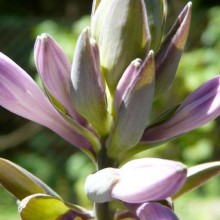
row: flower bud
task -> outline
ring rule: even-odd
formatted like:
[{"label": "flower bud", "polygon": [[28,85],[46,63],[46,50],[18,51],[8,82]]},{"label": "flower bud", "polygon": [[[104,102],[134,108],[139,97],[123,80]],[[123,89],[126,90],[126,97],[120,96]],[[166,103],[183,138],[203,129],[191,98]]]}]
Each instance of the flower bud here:
[{"label": "flower bud", "polygon": [[[117,112],[116,111],[115,123],[110,135],[107,140],[106,145],[108,149],[108,155],[113,158],[120,160],[120,159],[128,149],[130,149],[138,143],[142,135],[147,123],[152,104],[153,97],[154,93],[154,55],[151,50],[148,55],[144,61],[140,64],[138,60],[136,64],[131,64],[125,72],[126,74],[121,77],[115,94],[116,100],[115,106],[120,105]],[[132,75],[129,81],[126,78]],[[133,70],[133,74],[130,73],[130,70]]]},{"label": "flower bud", "polygon": [[152,200],[163,200],[169,197],[180,189],[184,183],[186,179],[186,169],[184,165],[178,162],[154,158],[146,158],[142,159],[137,159],[129,162],[124,165],[118,169],[110,168],[106,168],[95,173],[87,177],[85,185],[85,190],[87,195],[89,199],[95,202],[100,203],[111,201],[113,199],[117,199],[129,203],[140,203]]},{"label": "flower bud", "polygon": [[72,86],[72,91],[71,93],[74,105],[78,112],[91,123],[101,136],[105,135],[109,132],[111,123],[111,117],[107,110],[107,105],[105,96],[105,92],[104,83],[100,69],[99,58],[99,51],[94,39],[90,38],[89,30],[85,29],[80,36],[77,43],[75,52],[73,62],[71,74]]},{"label": "flower bud", "polygon": [[139,57],[143,59],[146,55],[149,47],[150,37],[144,0],[102,0],[99,4],[92,18],[91,31],[92,36],[97,42],[100,49],[101,67],[105,77],[110,91],[112,95],[120,78],[122,74],[131,61]]},{"label": "flower bud", "polygon": [[70,82],[71,64],[68,58],[60,46],[56,42],[54,39],[47,34],[43,34],[38,36],[35,43],[34,54],[35,61],[38,72],[40,76],[45,89],[52,103],[60,110],[65,114],[69,115],[79,123],[81,124],[85,124],[85,121],[79,114],[75,109],[71,100],[70,93]]},{"label": "flower bud", "polygon": [[175,23],[168,34],[155,57],[156,70],[155,71],[156,82],[155,89],[155,96],[157,97],[167,91],[174,79],[181,56],[185,46],[188,35],[191,18],[191,12],[192,4],[193,3],[189,2],[182,11],[178,17]]},{"label": "flower bud", "polygon": [[187,173],[184,165],[178,162],[160,159],[154,158],[143,158],[134,160],[127,163],[119,169],[119,173],[120,179],[115,185],[112,190],[112,197],[129,203],[140,203],[148,201],[157,200],[161,200],[165,199],[169,197],[176,192],[182,187],[185,182]]}]

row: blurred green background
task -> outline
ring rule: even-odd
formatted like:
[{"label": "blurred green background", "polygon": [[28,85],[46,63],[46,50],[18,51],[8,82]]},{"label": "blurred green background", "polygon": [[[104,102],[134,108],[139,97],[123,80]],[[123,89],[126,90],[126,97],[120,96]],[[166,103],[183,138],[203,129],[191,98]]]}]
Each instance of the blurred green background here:
[{"label": "blurred green background", "polygon": [[[68,201],[91,207],[91,203],[86,198],[83,191],[83,186],[85,178],[89,173],[93,172],[94,168],[89,159],[52,132],[45,128],[14,115],[0,107],[0,156],[8,159],[22,166],[43,180]],[[30,74],[33,78],[38,79],[33,60],[33,47],[36,36],[44,32],[51,34],[64,49],[71,60],[78,35],[85,26],[89,25],[92,0],[65,0],[61,1],[53,0],[26,1],[22,0],[0,0],[0,51],[4,53],[10,57]],[[152,117],[155,117],[181,101],[191,92],[208,79],[220,73],[220,5],[219,1],[193,0],[193,13],[190,34],[185,51],[180,64],[175,82],[165,96],[160,98],[154,105]],[[182,161],[189,166],[210,161],[220,160],[220,118],[206,125],[169,143],[143,153],[137,156],[158,157]],[[187,194],[176,201],[175,207],[180,219],[195,220],[220,220],[220,177],[215,177],[209,183],[195,191]],[[18,220],[16,200],[7,192],[0,187],[0,220]],[[168,0],[169,6],[168,18],[166,28],[168,30],[187,1],[183,0]]]}]

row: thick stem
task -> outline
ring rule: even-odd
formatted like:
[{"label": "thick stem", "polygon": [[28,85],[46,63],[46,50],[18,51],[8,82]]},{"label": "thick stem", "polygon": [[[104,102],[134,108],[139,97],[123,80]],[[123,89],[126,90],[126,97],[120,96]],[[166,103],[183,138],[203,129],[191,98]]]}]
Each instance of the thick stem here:
[{"label": "thick stem", "polygon": [[95,219],[98,220],[113,220],[114,218],[114,213],[111,209],[110,211],[109,202],[106,203],[95,203]]},{"label": "thick stem", "polygon": [[[107,203],[95,203],[94,212],[95,210],[95,219],[98,220],[113,220],[114,218],[114,212],[111,208],[110,206],[110,202],[105,202]],[[115,167],[115,162],[108,157],[105,146],[102,146],[102,148],[98,157],[98,160],[97,171],[108,167]]]}]

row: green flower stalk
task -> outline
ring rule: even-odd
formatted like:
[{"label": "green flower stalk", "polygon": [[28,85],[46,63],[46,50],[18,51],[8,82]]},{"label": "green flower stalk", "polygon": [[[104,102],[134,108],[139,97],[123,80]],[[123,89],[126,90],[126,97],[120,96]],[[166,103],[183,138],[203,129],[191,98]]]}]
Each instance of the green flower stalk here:
[{"label": "green flower stalk", "polygon": [[[212,162],[187,169],[182,163],[163,159],[149,158],[130,160],[135,154],[168,141],[199,127],[220,116],[220,76],[217,76],[205,83],[174,108],[151,121],[151,114],[154,100],[165,94],[173,82],[180,59],[186,43],[190,26],[192,3],[188,3],[179,15],[168,34],[164,37],[164,27],[167,15],[167,1],[161,0],[94,0],[91,19],[91,26],[84,29],[78,39],[72,63],[68,59],[65,53],[52,37],[47,34],[43,34],[37,38],[34,50],[34,55],[36,66],[42,81],[44,93],[29,75],[4,54],[0,53],[0,105],[12,112],[47,127],[55,132],[71,144],[86,153],[92,160],[96,168],[97,172],[88,176],[85,185],[85,191],[88,197],[94,204],[94,210],[88,210],[80,206],[66,202],[44,183],[24,169],[7,160],[0,158],[0,184],[19,200],[19,212],[22,220],[117,220],[121,219],[148,220],[177,220],[178,218],[173,209],[173,199],[197,187],[220,172],[220,162]],[[116,201],[119,206],[112,205]]]}]

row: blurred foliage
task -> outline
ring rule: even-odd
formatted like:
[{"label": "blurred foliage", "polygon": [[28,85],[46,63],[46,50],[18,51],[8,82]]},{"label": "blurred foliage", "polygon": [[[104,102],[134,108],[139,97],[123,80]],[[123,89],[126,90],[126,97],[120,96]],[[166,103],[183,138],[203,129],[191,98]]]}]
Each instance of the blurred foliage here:
[{"label": "blurred foliage", "polygon": [[[83,189],[85,177],[94,171],[94,167],[86,156],[81,153],[47,129],[33,124],[0,108],[0,155],[24,167],[47,183],[68,201],[91,207],[91,203],[86,199]],[[34,15],[53,15],[50,19],[35,17],[29,18],[22,9],[23,5],[17,8],[13,7],[11,13],[6,0],[0,3],[0,29],[1,33],[0,40],[0,49],[13,59],[33,76],[37,78],[36,70],[34,66],[32,49],[36,36],[44,32],[50,34],[64,49],[71,61],[73,55],[77,37],[84,27],[89,26],[89,16],[81,16],[90,13],[91,1],[84,4],[85,8],[81,8],[82,2],[72,1],[64,1],[62,6],[51,1],[33,1],[36,8],[44,8],[38,13],[31,5],[28,12]],[[220,28],[220,7],[216,6],[219,1],[204,1],[194,0],[194,4],[191,30],[186,51],[182,58],[174,84],[165,96],[155,102],[153,118],[179,103],[190,93],[207,80],[220,73]],[[219,144],[220,130],[220,119],[206,125],[169,143],[145,152],[141,155],[135,156],[153,156],[181,161],[190,166],[200,163],[215,160],[220,160],[220,148]],[[216,177],[205,186],[189,194],[177,201],[176,209],[182,219],[194,220],[196,212],[200,214],[196,219],[202,220],[209,219],[220,219],[219,207],[220,203],[220,178]],[[0,188],[0,218],[5,215],[4,220],[13,220],[18,219],[16,212],[15,200]],[[180,1],[170,0],[169,18],[167,28],[169,27],[186,1]],[[30,123],[30,128],[25,130],[20,129]],[[81,17],[73,23],[73,19]],[[14,17],[15,13],[20,17]],[[212,218],[208,215],[212,213]],[[52,17],[57,15],[61,17]]]}]

